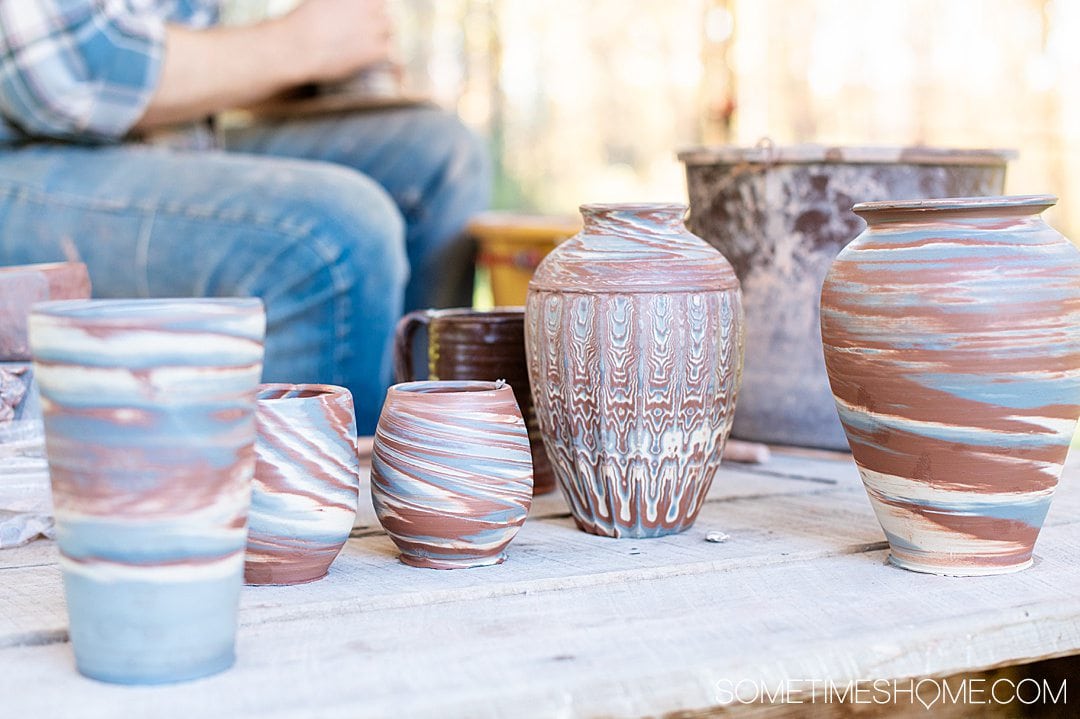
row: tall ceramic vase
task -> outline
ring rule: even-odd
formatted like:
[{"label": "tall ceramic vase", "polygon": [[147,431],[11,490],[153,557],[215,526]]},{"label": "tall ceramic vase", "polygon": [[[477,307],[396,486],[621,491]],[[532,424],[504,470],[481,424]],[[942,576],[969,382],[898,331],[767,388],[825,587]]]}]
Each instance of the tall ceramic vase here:
[{"label": "tall ceramic vase", "polygon": [[653,537],[683,531],[693,524],[716,472],[731,424],[741,372],[743,329],[740,289],[731,267],[719,252],[684,228],[684,204],[583,205],[584,228],[580,234],[562,243],[543,261],[530,283],[526,311],[526,340],[532,388],[545,446],[576,523],[585,531],[610,537]]},{"label": "tall ceramic vase", "polygon": [[263,356],[264,312],[259,299],[55,301],[36,305],[30,317],[30,341],[42,400],[47,451],[72,644],[79,671],[92,678],[124,684],[154,684],[192,679],[220,671],[232,665],[253,467],[255,430],[254,409]]},{"label": "tall ceramic vase", "polygon": [[839,414],[873,507],[891,545],[891,562],[910,570],[951,575],[997,574],[1026,568],[1062,469],[1080,410],[1080,251],[1043,221],[1039,214],[1056,202],[1050,195],[862,203],[853,208],[869,224],[864,232],[837,256],[822,291],[821,326],[826,365]]}]

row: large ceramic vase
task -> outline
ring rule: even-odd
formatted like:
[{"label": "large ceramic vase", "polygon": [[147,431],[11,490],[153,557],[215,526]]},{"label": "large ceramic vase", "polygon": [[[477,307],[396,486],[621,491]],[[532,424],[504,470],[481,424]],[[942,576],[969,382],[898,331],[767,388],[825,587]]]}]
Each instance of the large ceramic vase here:
[{"label": "large ceramic vase", "polygon": [[863,203],[853,209],[869,223],[867,229],[839,255],[827,276],[821,298],[821,328],[824,356],[837,409],[872,505],[891,546],[891,562],[907,569],[949,575],[995,574],[1022,569],[1031,563],[1033,547],[1054,493],[1080,410],[1080,251],[1041,220],[1040,213],[1057,201],[1051,196]]},{"label": "large ceramic vase", "polygon": [[35,306],[30,317],[30,341],[42,398],[46,443],[71,639],[79,672],[96,679],[125,684],[154,684],[192,679],[220,671],[232,665],[254,459],[255,397],[263,360],[264,310],[259,299],[49,301]]},{"label": "large ceramic vase", "polygon": [[256,404],[256,459],[245,561],[245,581],[249,584],[299,584],[323,578],[349,537],[356,516],[359,488],[357,434],[352,394],[344,387],[316,384],[261,384]]},{"label": "large ceramic vase", "polygon": [[690,228],[718,249],[732,263],[742,290],[747,322],[745,370],[731,435],[745,440],[829,449],[846,449],[846,443],[828,387],[820,343],[818,311],[822,282],[834,258],[865,226],[850,210],[856,201],[901,200],[937,197],[1000,195],[1003,190],[1007,162],[1015,153],[997,150],[960,150],[919,147],[834,147],[809,145],[777,146],[764,142],[755,147],[720,146],[690,149],[679,154],[685,164],[691,210]]},{"label": "large ceramic vase", "polygon": [[524,523],[532,502],[533,486],[531,452],[525,424],[510,386],[500,382],[462,381],[429,381],[398,384],[390,388],[377,426],[372,455],[371,494],[378,519],[400,551],[400,561],[419,568],[456,569],[499,564],[506,560],[506,547]]},{"label": "large ceramic vase", "polygon": [[583,205],[584,228],[580,234],[564,242],[542,262],[530,283],[526,311],[526,340],[532,389],[545,447],[577,525],[587,532],[610,537],[655,537],[683,531],[694,523],[716,472],[731,424],[741,372],[743,329],[740,287],[731,267],[719,252],[684,228],[685,204]]}]

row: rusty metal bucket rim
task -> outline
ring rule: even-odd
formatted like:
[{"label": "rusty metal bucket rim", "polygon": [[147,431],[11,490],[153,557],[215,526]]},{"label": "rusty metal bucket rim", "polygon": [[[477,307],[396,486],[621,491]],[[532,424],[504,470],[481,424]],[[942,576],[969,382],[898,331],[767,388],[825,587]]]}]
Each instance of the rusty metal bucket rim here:
[{"label": "rusty metal bucket rim", "polygon": [[1017,150],[1001,148],[983,148],[961,149],[925,146],[880,146],[864,145],[847,146],[812,144],[774,145],[770,143],[759,143],[754,146],[724,145],[688,147],[677,152],[678,159],[687,165],[738,164],[909,164],[934,165],[1004,165],[1018,156]]}]

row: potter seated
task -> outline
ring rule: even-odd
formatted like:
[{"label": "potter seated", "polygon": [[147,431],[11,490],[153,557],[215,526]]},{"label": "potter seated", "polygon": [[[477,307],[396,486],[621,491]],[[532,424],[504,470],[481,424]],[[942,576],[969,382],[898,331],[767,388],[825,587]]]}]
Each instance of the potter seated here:
[{"label": "potter seated", "polygon": [[257,296],[264,300],[268,318],[265,380],[341,384],[354,392],[360,433],[372,434],[390,374],[389,337],[403,309],[468,304],[471,296],[471,249],[461,237],[466,220],[487,203],[489,170],[481,144],[455,117],[430,107],[274,121],[215,134],[205,118],[227,108],[254,104],[299,84],[338,81],[388,57],[391,32],[385,8],[376,0],[308,0],[285,16],[242,28],[218,26],[219,0],[102,3],[91,0],[21,0],[0,5],[0,266],[78,258],[87,264],[97,297]]}]

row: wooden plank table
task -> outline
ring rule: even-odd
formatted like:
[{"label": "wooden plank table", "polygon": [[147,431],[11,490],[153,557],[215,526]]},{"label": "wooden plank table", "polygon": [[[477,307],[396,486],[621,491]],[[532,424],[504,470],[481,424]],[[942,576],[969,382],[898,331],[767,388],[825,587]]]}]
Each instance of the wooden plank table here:
[{"label": "wooden plank table", "polygon": [[[850,458],[824,458],[779,452],[764,466],[725,466],[695,527],[680,536],[649,540],[616,540],[593,537],[575,529],[560,495],[540,498],[502,566],[447,572],[411,568],[397,562],[394,547],[375,522],[365,487],[356,531],[326,579],[297,587],[246,587],[242,595],[237,666],[221,675],[190,683],[153,688],[112,686],[81,678],[74,669],[54,543],[42,540],[0,554],[0,715],[14,717],[351,717],[643,716],[715,706],[731,682],[806,679],[836,681],[940,676],[1080,652],[1080,486],[1080,466],[1070,465],[1039,542],[1035,566],[1017,574],[978,578],[948,578],[911,573],[886,564],[887,550]],[[723,542],[705,541],[711,531],[727,535]]]}]

